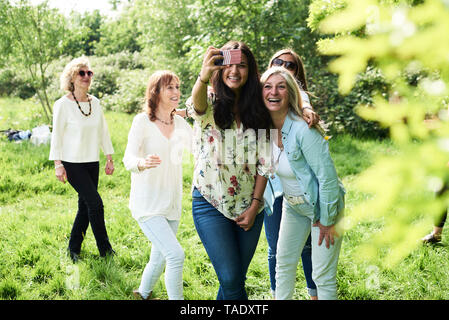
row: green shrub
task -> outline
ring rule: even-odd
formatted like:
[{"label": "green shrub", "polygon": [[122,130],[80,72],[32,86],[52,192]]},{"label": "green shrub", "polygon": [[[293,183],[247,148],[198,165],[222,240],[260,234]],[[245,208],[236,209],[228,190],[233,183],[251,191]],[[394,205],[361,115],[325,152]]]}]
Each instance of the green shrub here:
[{"label": "green shrub", "polygon": [[144,101],[146,85],[150,74],[149,70],[132,70],[125,72],[122,70],[120,75],[117,80],[118,90],[112,95],[108,95],[103,98],[102,103],[103,107],[107,110],[118,111],[131,114],[140,112]]},{"label": "green shrub", "polygon": [[12,96],[19,97],[22,99],[27,99],[33,96],[36,92],[36,90],[24,71],[21,71],[15,68],[7,67],[0,70],[0,96]]},{"label": "green shrub", "polygon": [[[89,59],[91,66],[94,72],[94,76],[89,94],[91,94],[101,99],[107,96],[113,95],[119,88],[118,78],[122,73],[126,73],[130,70],[140,70],[144,68],[144,62],[141,54],[137,52],[131,53],[126,51],[122,52],[100,57],[96,56],[90,56]],[[64,68],[72,59],[72,57],[67,56],[55,61],[48,67],[46,75],[49,85],[47,92],[51,105],[65,93],[60,88],[60,76]]]},{"label": "green shrub", "polygon": [[144,59],[141,53],[136,51],[132,53],[128,51],[124,51],[104,56],[99,56],[95,57],[95,60],[102,63],[112,66],[116,67],[119,69],[128,69],[132,70],[137,69],[145,69],[145,64]]},{"label": "green shrub", "polygon": [[363,119],[356,112],[356,106],[360,104],[372,105],[372,96],[373,91],[386,96],[388,90],[388,85],[382,75],[375,68],[369,67],[365,73],[359,75],[358,81],[353,89],[348,95],[343,96],[338,92],[337,81],[337,76],[322,69],[318,75],[314,75],[313,81],[310,82],[309,89],[312,93],[311,100],[312,104],[322,118],[329,126],[331,135],[345,133],[360,137],[384,138],[388,135],[388,131],[377,123]]},{"label": "green shrub", "polygon": [[7,279],[0,282],[0,298],[5,299],[16,299],[16,298],[19,294],[20,290],[19,289],[19,285],[14,281],[10,279]]},{"label": "green shrub", "polygon": [[107,95],[113,94],[118,88],[117,80],[118,76],[121,71],[117,67],[101,64],[96,64],[95,67],[93,65],[92,68],[94,71],[95,77],[92,82],[91,87],[89,93],[99,98],[101,98]]}]

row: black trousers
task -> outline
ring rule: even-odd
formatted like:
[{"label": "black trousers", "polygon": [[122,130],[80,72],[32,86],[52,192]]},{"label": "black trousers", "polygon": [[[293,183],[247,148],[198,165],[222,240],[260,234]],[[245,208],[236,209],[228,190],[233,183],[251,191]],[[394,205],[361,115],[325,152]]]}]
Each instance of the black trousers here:
[{"label": "black trousers", "polygon": [[443,228],[445,224],[447,217],[447,211],[445,211],[442,216],[440,220],[437,222],[436,226],[440,228]]},{"label": "black trousers", "polygon": [[97,190],[99,177],[99,162],[79,163],[71,163],[62,161],[67,174],[67,179],[71,186],[75,189],[78,194],[78,209],[71,232],[68,248],[79,255],[82,243],[86,234],[87,229],[90,223],[100,255],[104,256],[112,250],[107,233],[104,218],[104,209],[102,200]]},{"label": "black trousers", "polygon": [[[435,226],[440,227],[438,228],[443,228],[445,224],[447,217],[447,213],[448,209],[446,208],[445,208],[438,220],[435,222]],[[440,196],[444,194],[449,188],[447,184],[444,184],[443,188],[437,193],[437,196]]]}]

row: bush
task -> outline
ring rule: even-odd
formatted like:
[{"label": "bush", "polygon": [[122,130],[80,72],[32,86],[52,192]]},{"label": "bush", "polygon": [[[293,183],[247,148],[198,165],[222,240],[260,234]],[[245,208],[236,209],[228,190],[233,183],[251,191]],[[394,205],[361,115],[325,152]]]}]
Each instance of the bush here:
[{"label": "bush", "polygon": [[116,67],[102,64],[97,64],[94,66],[91,62],[92,68],[94,71],[94,76],[89,93],[99,98],[101,98],[106,95],[110,95],[114,93],[118,88],[117,79],[121,71],[121,70],[117,69]]},{"label": "bush", "polygon": [[[111,96],[117,92],[119,88],[119,77],[121,73],[126,73],[131,69],[140,70],[144,68],[144,63],[142,57],[139,52],[131,53],[125,51],[118,53],[100,57],[90,55],[89,60],[94,73],[94,78],[91,85],[90,94],[102,99],[107,96]],[[49,84],[47,93],[51,104],[62,96],[64,93],[60,88],[60,84],[59,82],[60,76],[66,64],[72,60],[72,57],[66,56],[52,62],[48,68],[47,73],[47,77]]]},{"label": "bush", "polygon": [[377,92],[382,95],[386,95],[388,91],[388,86],[384,78],[375,68],[369,67],[364,74],[360,74],[356,84],[349,94],[344,96],[338,92],[337,81],[337,76],[321,69],[319,74],[314,75],[313,81],[310,82],[309,89],[312,93],[311,100],[312,104],[324,121],[329,125],[330,135],[347,133],[357,137],[384,138],[388,136],[388,130],[382,127],[376,122],[368,121],[360,117],[356,112],[356,108],[359,104],[372,105],[372,93]]},{"label": "bush", "polygon": [[121,70],[120,75],[117,80],[118,90],[112,95],[105,96],[102,100],[102,105],[107,110],[118,111],[131,114],[140,112],[144,102],[145,92],[148,79],[151,73],[148,69],[144,70],[131,70],[127,71]]},{"label": "bush", "polygon": [[0,96],[12,96],[19,97],[22,99],[27,99],[33,96],[36,92],[36,90],[26,75],[26,73],[15,68],[8,67],[0,70]]}]

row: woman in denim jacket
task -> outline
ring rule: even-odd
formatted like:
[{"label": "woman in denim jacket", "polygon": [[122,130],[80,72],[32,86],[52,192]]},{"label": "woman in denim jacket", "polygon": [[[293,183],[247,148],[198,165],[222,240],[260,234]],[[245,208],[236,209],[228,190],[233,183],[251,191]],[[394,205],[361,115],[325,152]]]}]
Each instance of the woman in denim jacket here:
[{"label": "woman in denim jacket", "polygon": [[[282,214],[283,196],[282,184],[275,173],[267,180],[267,186],[264,193],[265,207],[264,229],[268,245],[268,263],[272,296],[275,297],[276,282],[275,278],[276,274],[276,258],[277,244]],[[294,50],[288,48],[277,51],[272,57],[269,63],[269,67],[277,66],[282,67],[290,72],[298,83],[300,91],[302,106],[302,117],[307,122],[309,127],[317,124],[320,120],[319,114],[315,113],[310,103],[306,78],[306,72],[301,58]],[[310,234],[301,253],[302,265],[309,295],[312,301],[317,299],[316,286],[312,279],[311,239]]]},{"label": "woman in denim jacket", "polygon": [[283,215],[280,228],[277,252],[276,277],[276,299],[292,299],[294,291],[296,272],[301,252],[310,233],[312,237],[312,277],[317,287],[318,299],[336,299],[336,276],[338,259],[341,246],[342,236],[336,232],[336,224],[343,214],[345,190],[339,180],[329,152],[328,143],[324,137],[324,130],[317,124],[311,130],[302,118],[302,106],[298,84],[288,71],[279,67],[272,67],[262,75],[263,97],[265,105],[269,111],[275,127],[278,131],[278,137],[273,145],[273,156],[274,168],[282,183],[284,192]]}]

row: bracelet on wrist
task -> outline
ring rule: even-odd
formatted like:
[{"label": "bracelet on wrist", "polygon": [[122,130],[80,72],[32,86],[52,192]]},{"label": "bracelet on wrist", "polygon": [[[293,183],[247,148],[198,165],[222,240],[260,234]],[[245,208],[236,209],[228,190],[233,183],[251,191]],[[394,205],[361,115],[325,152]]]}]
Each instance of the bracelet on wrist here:
[{"label": "bracelet on wrist", "polygon": [[262,200],[254,197],[253,196],[252,200],[256,200],[260,202],[260,203],[264,202]]},{"label": "bracelet on wrist", "polygon": [[206,85],[208,85],[208,83],[209,81],[206,82],[202,80],[201,75],[200,73],[198,76],[198,78],[200,81],[201,82]]},{"label": "bracelet on wrist", "polygon": [[309,109],[313,111],[312,107],[308,106],[304,106],[306,107],[302,107],[302,110],[307,109]]},{"label": "bracelet on wrist", "polygon": [[65,166],[61,163],[56,165],[55,164],[55,169],[57,169]]}]

